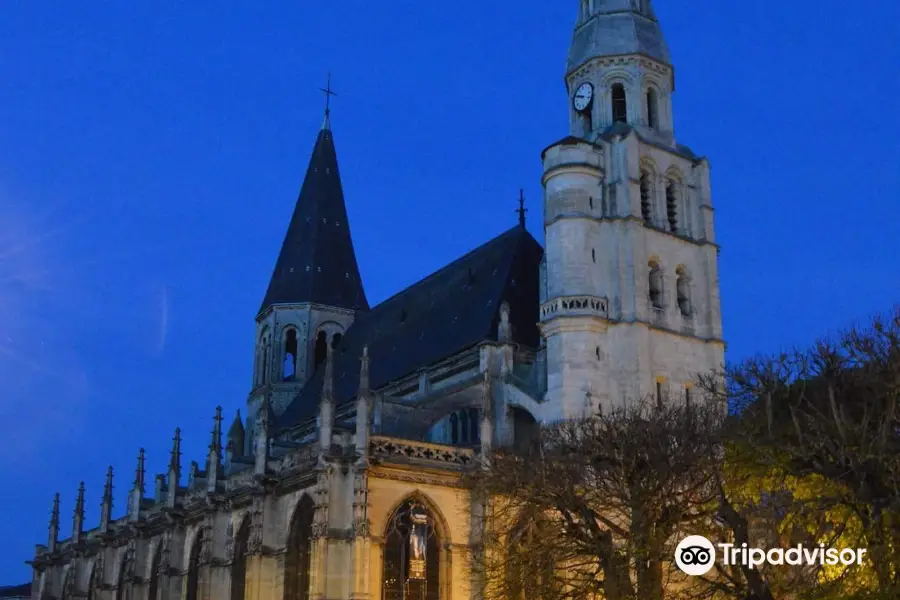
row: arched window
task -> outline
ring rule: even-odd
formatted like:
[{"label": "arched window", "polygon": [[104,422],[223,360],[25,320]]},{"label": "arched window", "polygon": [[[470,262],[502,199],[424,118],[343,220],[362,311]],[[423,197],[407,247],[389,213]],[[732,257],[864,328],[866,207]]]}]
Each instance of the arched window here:
[{"label": "arched window", "polygon": [[676,284],[676,288],[677,300],[680,312],[684,316],[689,316],[692,314],[692,310],[690,298],[690,281],[683,267],[679,267],[676,272],[677,277]]},{"label": "arched window", "polygon": [[250,532],[250,517],[245,517],[241,526],[235,538],[233,548],[233,555],[231,569],[231,600],[244,600],[246,584],[246,558]]},{"label": "arched window", "polygon": [[283,350],[284,357],[283,368],[283,379],[286,381],[294,380],[296,373],[298,342],[296,329],[291,328],[286,331],[285,336]]},{"label": "arched window", "polygon": [[268,336],[265,336],[262,341],[261,348],[262,354],[260,378],[260,384],[264,384],[268,382],[269,376],[268,372],[269,368],[269,351],[270,349]]},{"label": "arched window", "polygon": [[459,427],[459,420],[457,414],[453,413],[450,417],[451,439],[451,444],[457,444],[460,442]]},{"label": "arched window", "polygon": [[320,331],[317,336],[315,344],[314,355],[314,370],[324,363],[327,357],[327,336],[324,331]]},{"label": "arched window", "polygon": [[159,595],[159,574],[162,555],[162,543],[158,543],[154,552],[150,567],[148,590],[147,600],[160,600]]},{"label": "arched window", "polygon": [[469,416],[467,412],[464,410],[459,412],[460,444],[466,444],[470,442]]},{"label": "arched window", "polygon": [[613,122],[627,122],[627,100],[625,88],[622,83],[614,83],[611,88],[611,98]]},{"label": "arched window", "polygon": [[420,501],[408,500],[397,509],[389,520],[384,541],[383,581],[382,600],[439,600],[440,592],[440,558],[441,546],[439,536],[436,530],[434,516]]},{"label": "arched window", "polygon": [[315,507],[309,496],[304,495],[299,502],[290,526],[285,564],[284,600],[309,600],[312,526]]},{"label": "arched window", "polygon": [[342,334],[340,333],[335,333],[332,339],[331,349],[336,349],[342,339]]},{"label": "arched window", "polygon": [[469,411],[470,433],[470,439],[473,444],[480,442],[480,423],[479,414],[477,409],[471,408]]},{"label": "arched window", "polygon": [[91,570],[89,578],[87,596],[87,600],[97,600],[98,590],[102,576],[99,566],[99,559],[94,561]]},{"label": "arched window", "polygon": [[539,426],[534,417],[527,411],[520,408],[512,408],[513,424],[513,441],[514,447],[518,452],[525,453],[529,452],[540,439],[539,430]]},{"label": "arched window", "polygon": [[676,181],[671,180],[667,183],[666,190],[666,203],[668,223],[670,231],[674,233],[678,232],[679,227],[678,200],[678,185]]},{"label": "arched window", "polygon": [[640,194],[642,218],[647,225],[652,225],[653,216],[652,205],[652,194],[651,175],[646,171],[642,171],[640,177]]},{"label": "arched window", "polygon": [[653,88],[649,88],[646,95],[647,113],[647,121],[649,127],[655,129],[659,127],[658,116],[658,96],[656,90]]},{"label": "arched window", "polygon": [[200,563],[201,549],[204,542],[202,530],[199,530],[196,535],[190,552],[189,559],[185,595],[185,600],[198,600]]},{"label": "arched window", "polygon": [[649,265],[650,269],[649,278],[649,295],[652,308],[659,310],[663,310],[663,285],[662,272],[658,264],[652,261]]}]

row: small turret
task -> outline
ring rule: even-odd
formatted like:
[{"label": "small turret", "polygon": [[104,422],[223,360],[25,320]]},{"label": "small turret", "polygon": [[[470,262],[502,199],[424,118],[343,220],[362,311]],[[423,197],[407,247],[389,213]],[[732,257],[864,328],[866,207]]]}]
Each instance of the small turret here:
[{"label": "small turret", "polygon": [[242,420],[240,410],[238,409],[234,419],[228,431],[227,437],[229,443],[236,455],[240,456],[243,450],[245,441],[245,431]]},{"label": "small turret", "polygon": [[58,546],[59,528],[59,518],[60,498],[60,494],[57,492],[54,497],[53,505],[49,527],[48,543],[47,547],[50,552],[55,552]]},{"label": "small turret", "polygon": [[83,481],[79,485],[73,517],[72,534],[72,540],[75,545],[80,544],[83,539],[84,509],[84,503],[85,485]]},{"label": "small turret", "polygon": [[100,529],[102,533],[107,533],[111,522],[111,518],[113,503],[113,467],[109,465],[107,472],[103,496],[101,504]]}]

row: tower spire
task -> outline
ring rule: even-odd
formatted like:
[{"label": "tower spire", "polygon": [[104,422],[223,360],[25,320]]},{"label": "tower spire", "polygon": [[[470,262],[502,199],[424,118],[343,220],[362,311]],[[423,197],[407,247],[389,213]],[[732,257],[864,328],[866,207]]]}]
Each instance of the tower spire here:
[{"label": "tower spire", "polygon": [[[310,303],[342,309],[365,310],[369,308],[361,279],[350,232],[333,135],[327,126],[330,107],[326,102],[326,126],[319,131],[306,173],[284,241],[259,313],[275,305]],[[334,95],[329,86],[324,89],[327,99]]]}]

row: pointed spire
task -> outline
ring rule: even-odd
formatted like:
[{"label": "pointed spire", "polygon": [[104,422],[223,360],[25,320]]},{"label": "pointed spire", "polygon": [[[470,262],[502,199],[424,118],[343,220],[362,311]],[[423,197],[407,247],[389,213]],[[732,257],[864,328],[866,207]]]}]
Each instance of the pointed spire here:
[{"label": "pointed spire", "polygon": [[329,454],[331,446],[333,424],[334,418],[334,397],[333,352],[329,345],[327,346],[323,385],[319,414],[319,432],[320,456]]},{"label": "pointed spire", "polygon": [[219,473],[221,465],[222,457],[221,436],[222,438],[222,407],[217,405],[214,421],[214,426],[212,431],[207,460],[207,489],[209,493],[213,493],[217,490]]},{"label": "pointed spire", "polygon": [[[274,305],[309,302],[326,306],[354,310],[368,310],[369,306],[364,291],[351,236],[333,136],[326,117],[325,125],[318,134],[298,199],[264,299],[260,308],[260,313]],[[334,94],[329,91],[328,98]]]},{"label": "pointed spire", "polygon": [[228,443],[231,448],[233,453],[238,456],[242,455],[244,450],[245,436],[245,431],[242,420],[240,410],[238,409],[228,432]]},{"label": "pointed spire", "polygon": [[371,395],[369,373],[369,365],[368,346],[363,346],[363,353],[360,362],[359,390],[357,396],[356,423],[355,439],[356,445],[356,452],[363,460],[368,451],[369,425],[369,416],[371,400]]},{"label": "pointed spire", "polygon": [[134,484],[131,495],[131,500],[129,508],[129,519],[135,521],[139,519],[140,515],[141,505],[144,497],[145,489],[145,449],[140,448],[138,455]]},{"label": "pointed spire", "polygon": [[84,503],[85,485],[83,481],[79,485],[73,517],[72,534],[72,541],[76,544],[81,543],[83,534],[84,512]]},{"label": "pointed spire", "polygon": [[636,55],[643,55],[665,64],[671,64],[669,52],[650,0],[594,0],[594,3],[582,2],[574,36],[569,51],[566,73],[570,73],[591,59],[605,56]]},{"label": "pointed spire", "polygon": [[51,518],[49,526],[48,545],[48,550],[52,552],[56,551],[58,543],[59,533],[60,494],[57,492],[54,496],[53,506],[51,514]]},{"label": "pointed spire", "polygon": [[102,533],[107,533],[111,522],[111,518],[113,502],[113,468],[110,464],[107,471],[101,507],[100,528]]}]

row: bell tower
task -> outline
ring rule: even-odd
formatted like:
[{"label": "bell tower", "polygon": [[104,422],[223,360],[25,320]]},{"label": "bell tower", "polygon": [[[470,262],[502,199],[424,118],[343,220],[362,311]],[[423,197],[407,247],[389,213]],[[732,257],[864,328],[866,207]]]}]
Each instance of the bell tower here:
[{"label": "bell tower", "polygon": [[574,417],[627,402],[689,402],[696,376],[721,368],[724,359],[718,277],[718,246],[715,239],[708,162],[675,140],[672,106],[675,73],[651,0],[581,0],[565,73],[570,125],[569,136],[543,150],[544,220],[546,245],[540,324],[547,348],[546,420]]},{"label": "bell tower", "polygon": [[[256,320],[253,378],[248,404],[247,423],[255,423],[259,407],[267,399],[275,416],[280,415],[317,369],[324,366],[328,348],[335,347],[358,313],[369,309],[352,242],[330,121],[330,109],[326,107],[325,119],[316,139],[304,181],[272,276]],[[245,453],[252,449],[253,435],[251,431],[245,441]],[[331,96],[330,84],[325,92]]]}]

